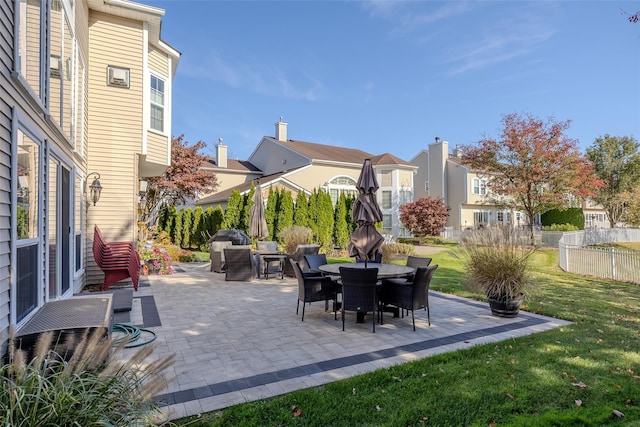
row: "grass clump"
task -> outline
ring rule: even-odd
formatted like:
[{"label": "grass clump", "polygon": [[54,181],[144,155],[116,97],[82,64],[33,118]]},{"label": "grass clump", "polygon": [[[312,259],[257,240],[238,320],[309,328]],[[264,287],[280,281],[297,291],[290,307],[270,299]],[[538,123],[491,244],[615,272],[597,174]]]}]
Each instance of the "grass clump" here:
[{"label": "grass clump", "polygon": [[294,253],[298,245],[310,244],[313,237],[313,233],[310,227],[298,226],[294,225],[283,228],[278,234],[278,237],[284,247],[285,252],[290,254]]},{"label": "grass clump", "polygon": [[466,274],[465,285],[471,291],[484,294],[489,298],[505,301],[518,297],[525,292],[532,283],[530,279],[528,270],[530,257],[535,252],[536,248],[527,244],[528,240],[526,234],[510,227],[493,227],[491,228],[470,230],[462,237],[458,248],[453,251],[454,255],[463,262]]},{"label": "grass clump", "polygon": [[155,421],[161,414],[153,398],[166,388],[168,382],[163,372],[173,363],[173,356],[149,362],[154,346],[141,347],[128,361],[118,361],[115,355],[120,353],[126,342],[113,350],[114,341],[103,337],[99,331],[91,334],[87,330],[73,350],[59,354],[51,348],[63,348],[53,342],[53,332],[41,334],[30,361],[25,351],[17,349],[12,338],[8,345],[8,361],[0,367],[0,424],[8,426],[76,426],[100,425],[107,426],[156,425]]}]

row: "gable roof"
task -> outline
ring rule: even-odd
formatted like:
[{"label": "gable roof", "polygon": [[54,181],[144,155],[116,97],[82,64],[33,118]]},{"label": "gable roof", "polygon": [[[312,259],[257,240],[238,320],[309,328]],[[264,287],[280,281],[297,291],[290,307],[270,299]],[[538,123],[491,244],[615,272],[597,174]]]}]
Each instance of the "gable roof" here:
[{"label": "gable roof", "polygon": [[385,153],[380,155],[372,157],[371,161],[374,166],[381,165],[401,165],[410,167],[415,168],[416,166],[410,163],[403,160],[392,154],[388,153]]},{"label": "gable roof", "polygon": [[[213,194],[204,198],[200,199],[195,202],[196,205],[212,204],[218,202],[227,202],[232,192],[236,190],[243,194],[249,191],[252,185],[256,185],[259,180],[261,188],[262,187],[270,185],[276,181],[280,180],[287,174],[295,170],[289,170],[265,176],[262,176],[258,179],[246,182]],[[293,186],[295,184],[289,183]]]},{"label": "gable roof", "polygon": [[249,172],[259,173],[262,171],[254,165],[248,161],[243,160],[227,159],[227,168],[220,168],[217,163],[217,159],[213,157],[207,157],[203,163],[202,162],[201,168],[214,168],[224,170],[232,170],[236,171]]},{"label": "gable roof", "polygon": [[366,158],[370,158],[374,155],[361,150],[336,146],[314,143],[296,140],[280,141],[272,137],[264,137],[275,143],[280,144],[310,159],[346,163],[362,163]]}]

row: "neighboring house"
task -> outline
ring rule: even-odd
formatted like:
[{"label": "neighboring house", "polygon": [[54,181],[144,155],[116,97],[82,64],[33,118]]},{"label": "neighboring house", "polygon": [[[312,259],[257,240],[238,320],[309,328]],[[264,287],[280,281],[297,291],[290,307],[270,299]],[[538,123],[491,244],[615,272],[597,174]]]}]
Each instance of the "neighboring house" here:
[{"label": "neighboring house", "polygon": [[[403,236],[407,234],[399,221],[399,205],[413,200],[413,175],[418,168],[390,154],[374,155],[361,150],[287,139],[287,124],[281,120],[276,124],[276,137],[264,136],[247,161],[234,163],[226,158],[226,147],[219,143],[217,149],[216,168],[211,170],[217,175],[220,185],[217,191],[198,200],[196,204],[204,208],[220,206],[225,207],[232,190],[238,190],[242,194],[251,189],[251,180],[257,186],[258,182],[266,199],[270,186],[291,190],[294,201],[299,191],[304,191],[307,196],[317,187],[330,193],[334,205],[341,193],[357,194],[356,184],[365,159],[371,159],[380,187],[377,196],[383,215],[383,233]],[[244,176],[244,182],[236,185],[234,179],[241,180],[240,176]]]},{"label": "neighboring house", "polygon": [[[445,203],[450,209],[450,215],[448,219],[447,226],[457,230],[473,227],[496,225],[510,225],[517,227],[528,224],[528,219],[525,213],[509,209],[503,209],[488,201],[486,196],[488,191],[487,183],[489,178],[475,172],[461,163],[462,151],[456,147],[450,155],[448,142],[436,138],[435,142],[428,145],[428,149],[418,153],[410,162],[419,168],[415,177],[415,199],[426,197],[442,197]],[[588,210],[585,203],[585,225],[588,229],[591,225],[605,227],[604,218],[604,210],[590,204]],[[539,215],[536,219],[536,225],[540,224]]]},{"label": "neighboring house", "polygon": [[[107,240],[135,241],[137,236],[138,183],[140,178],[161,174],[170,163],[171,129],[171,87],[180,54],[159,38],[163,10],[128,1],[116,0],[0,0],[2,38],[0,122],[1,126],[0,141],[2,176],[0,227],[2,231],[0,256],[0,329],[5,345],[10,324],[18,329],[47,302],[70,297],[88,283],[101,283],[103,274],[95,265],[91,249],[94,225],[99,225]],[[95,206],[90,202],[89,187],[98,176],[102,187],[99,201]]]}]

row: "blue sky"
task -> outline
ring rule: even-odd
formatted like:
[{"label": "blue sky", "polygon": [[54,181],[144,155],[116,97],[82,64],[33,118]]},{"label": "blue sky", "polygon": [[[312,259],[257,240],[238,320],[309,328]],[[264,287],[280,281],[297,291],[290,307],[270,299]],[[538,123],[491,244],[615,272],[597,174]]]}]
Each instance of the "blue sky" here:
[{"label": "blue sky", "polygon": [[578,140],[583,150],[602,134],[640,138],[640,24],[630,24],[621,11],[634,12],[640,10],[640,2],[516,1],[242,1],[138,0],[142,3],[165,9],[161,37],[182,53],[173,88],[173,135],[183,134],[191,144],[203,139],[208,145],[205,153],[213,155],[218,138],[223,138],[231,158],[247,159],[263,135],[275,136],[274,123],[283,115],[291,139],[363,149],[374,154],[391,153],[408,161],[438,136],[454,146],[473,143],[486,136],[499,138],[504,113],[530,113],[538,117],[573,121],[567,135]]}]

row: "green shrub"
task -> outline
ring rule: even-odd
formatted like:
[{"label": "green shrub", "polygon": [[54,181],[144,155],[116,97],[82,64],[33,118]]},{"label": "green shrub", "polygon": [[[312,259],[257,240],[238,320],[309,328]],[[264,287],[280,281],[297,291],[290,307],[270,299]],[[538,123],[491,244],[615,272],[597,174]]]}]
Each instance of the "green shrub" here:
[{"label": "green shrub", "polygon": [[579,230],[579,228],[572,224],[567,224],[555,224],[548,226],[542,226],[542,231],[575,231]]},{"label": "green shrub", "polygon": [[117,358],[128,341],[123,340],[117,349],[113,352],[114,341],[105,339],[98,333],[90,334],[85,332],[72,354],[59,355],[51,350],[53,334],[49,331],[40,337],[33,360],[27,361],[25,352],[15,349],[12,338],[9,342],[9,362],[0,367],[0,424],[10,426],[77,426],[100,425],[110,426],[155,425],[161,413],[153,398],[167,387],[168,382],[163,372],[173,364],[173,356],[150,361],[153,345],[142,346],[129,360],[123,361]]},{"label": "green shrub", "polygon": [[307,244],[311,243],[313,234],[312,230],[308,227],[305,227],[293,225],[293,226],[286,227],[280,231],[279,235],[280,239],[284,246],[285,253],[293,253],[296,249],[299,244]]},{"label": "green shrub", "polygon": [[580,230],[584,228],[584,214],[582,208],[569,208],[564,210],[553,209],[546,212],[541,215],[541,222],[543,226],[551,226],[555,224],[572,224]]}]

